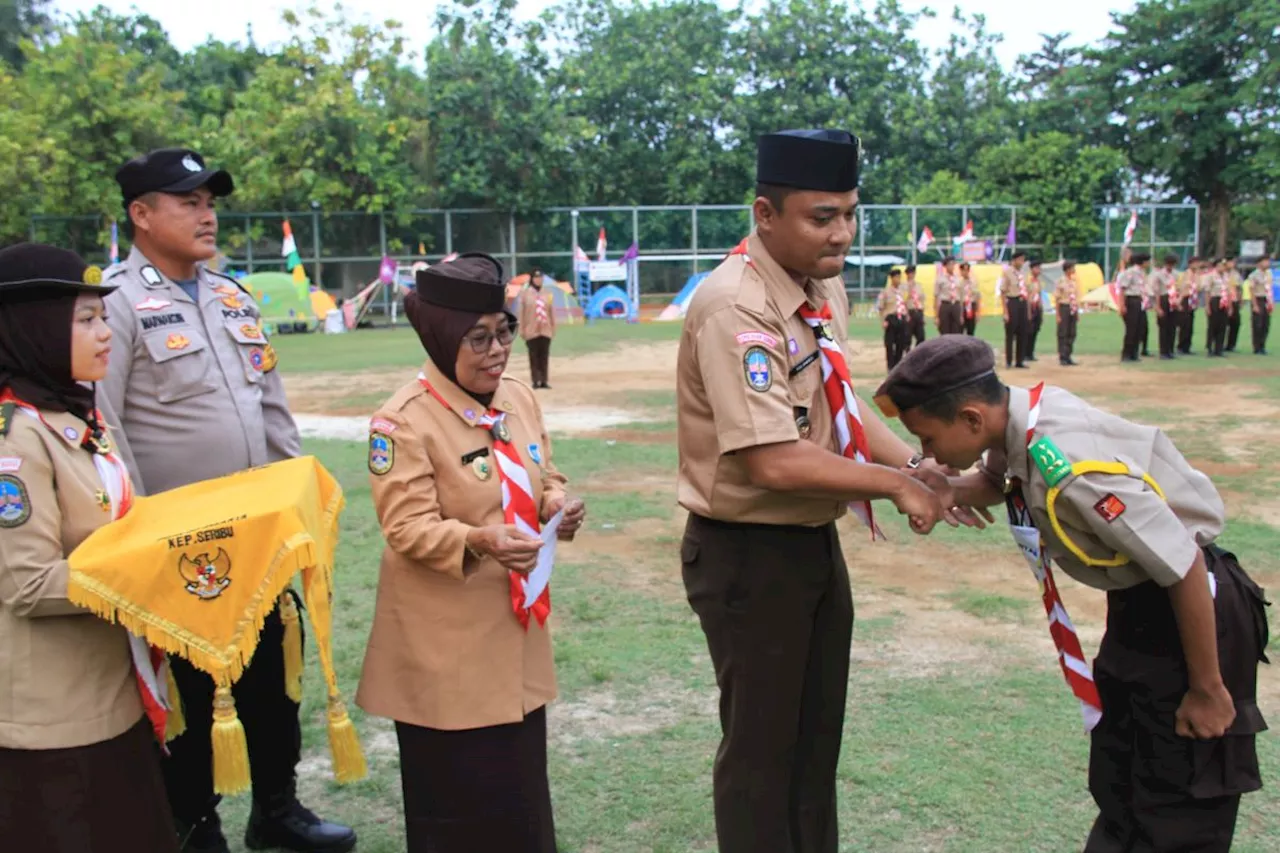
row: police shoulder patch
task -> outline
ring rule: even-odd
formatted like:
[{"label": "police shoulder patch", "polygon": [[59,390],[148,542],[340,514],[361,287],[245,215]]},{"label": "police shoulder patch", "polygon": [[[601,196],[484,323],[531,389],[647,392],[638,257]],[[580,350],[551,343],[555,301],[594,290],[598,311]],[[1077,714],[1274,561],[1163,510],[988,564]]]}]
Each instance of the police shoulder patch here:
[{"label": "police shoulder patch", "polygon": [[379,476],[384,475],[392,469],[394,462],[394,442],[390,436],[382,432],[374,431],[370,433],[369,446],[368,466],[371,473]]},{"label": "police shoulder patch", "polygon": [[1070,475],[1072,466],[1065,453],[1048,436],[1042,436],[1032,443],[1028,449],[1030,456],[1044,478],[1047,485],[1051,488],[1057,485]]},{"label": "police shoulder patch", "polygon": [[744,375],[750,388],[758,392],[765,392],[771,388],[773,379],[771,371],[769,354],[762,346],[751,346],[745,352],[743,357]]},{"label": "police shoulder patch", "polygon": [[6,474],[0,476],[0,528],[16,528],[26,523],[31,518],[31,505],[27,489],[23,481],[16,476]]}]

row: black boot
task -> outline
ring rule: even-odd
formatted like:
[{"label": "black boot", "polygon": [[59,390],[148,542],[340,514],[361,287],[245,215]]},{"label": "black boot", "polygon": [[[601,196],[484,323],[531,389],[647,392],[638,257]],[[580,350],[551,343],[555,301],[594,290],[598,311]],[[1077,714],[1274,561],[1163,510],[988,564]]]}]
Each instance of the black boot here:
[{"label": "black boot", "polygon": [[293,794],[263,806],[254,801],[245,836],[245,846],[252,850],[280,849],[305,853],[345,853],[354,849],[357,835],[350,827],[322,820],[299,803]]},{"label": "black boot", "polygon": [[183,853],[229,853],[229,846],[222,832],[219,816],[215,810],[211,810],[208,814],[193,824],[189,824],[175,817],[175,823],[178,834],[179,850]]}]

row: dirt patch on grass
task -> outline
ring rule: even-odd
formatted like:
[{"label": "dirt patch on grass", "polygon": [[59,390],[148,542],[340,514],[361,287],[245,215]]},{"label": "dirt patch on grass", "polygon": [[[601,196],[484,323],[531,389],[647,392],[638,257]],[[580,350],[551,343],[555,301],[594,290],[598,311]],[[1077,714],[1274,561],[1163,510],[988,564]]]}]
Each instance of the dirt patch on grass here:
[{"label": "dirt patch on grass", "polygon": [[556,702],[548,707],[548,729],[551,743],[568,747],[581,742],[604,742],[620,738],[644,735],[670,728],[691,717],[714,718],[717,713],[718,694],[714,689],[691,689],[673,681],[662,680],[647,683],[639,694],[633,698],[622,699],[611,688],[599,688],[583,691],[571,701]]}]

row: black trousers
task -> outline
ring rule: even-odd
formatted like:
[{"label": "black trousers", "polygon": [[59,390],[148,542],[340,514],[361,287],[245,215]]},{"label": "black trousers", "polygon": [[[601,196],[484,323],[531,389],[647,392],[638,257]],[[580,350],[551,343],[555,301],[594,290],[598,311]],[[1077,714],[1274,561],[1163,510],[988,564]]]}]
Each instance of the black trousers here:
[{"label": "black trousers", "polygon": [[1207,563],[1217,582],[1215,605],[1221,673],[1236,706],[1237,718],[1225,736],[1204,742],[1175,734],[1175,714],[1189,687],[1185,659],[1168,591],[1151,582],[1108,594],[1107,630],[1093,667],[1102,701],[1103,717],[1092,733],[1088,786],[1100,810],[1083,853],[1226,853],[1230,849],[1240,796],[1261,787],[1255,743],[1256,733],[1267,728],[1256,705],[1256,673],[1267,639],[1263,593],[1239,566],[1234,556],[1212,547],[1205,549]]},{"label": "black trousers", "polygon": [[883,340],[885,349],[887,369],[891,370],[899,363],[909,347],[910,337],[909,320],[891,313],[884,321]]},{"label": "black trousers", "polygon": [[549,379],[549,355],[552,338],[543,336],[531,338],[526,341],[531,369],[531,383],[535,388],[548,385]]},{"label": "black trousers", "polygon": [[1141,353],[1144,357],[1150,355],[1149,343],[1150,335],[1150,330],[1149,315],[1148,311],[1144,308],[1140,316],[1140,335]]},{"label": "black trousers", "polygon": [[1227,324],[1226,343],[1225,347],[1226,351],[1234,352],[1237,346],[1242,322],[1241,312],[1242,302],[1228,302],[1231,306],[1231,312],[1228,318]]},{"label": "black trousers", "polygon": [[1191,297],[1182,297],[1181,323],[1178,332],[1178,340],[1177,347],[1178,351],[1184,354],[1190,354],[1194,330],[1196,307]]},{"label": "black trousers", "polygon": [[1038,336],[1043,324],[1043,310],[1042,303],[1036,301],[1032,301],[1031,306],[1031,314],[1028,325],[1027,336],[1026,357],[1031,360],[1035,360],[1035,347]]},{"label": "black trousers", "polygon": [[1229,318],[1227,312],[1230,303],[1223,297],[1211,297],[1209,304],[1208,340],[1208,351],[1213,354],[1220,354],[1224,352],[1228,327]]},{"label": "black trousers", "polygon": [[1015,365],[1023,366],[1025,359],[1025,352],[1029,323],[1026,301],[1023,297],[1008,297],[1005,302],[1008,318],[1005,322],[1005,334],[1006,366]]},{"label": "black trousers", "polygon": [[976,305],[965,309],[963,315],[963,329],[964,333],[970,336],[974,336],[976,332],[978,309]]},{"label": "black trousers", "polygon": [[1142,324],[1145,313],[1142,307],[1141,296],[1126,296],[1124,300],[1125,308],[1124,325],[1125,331],[1122,349],[1122,358],[1135,360],[1139,358],[1139,348],[1141,344]]},{"label": "black trousers", "polygon": [[[267,616],[255,654],[232,690],[238,716],[244,727],[249,754],[253,799],[267,808],[295,795],[295,769],[300,757],[301,739],[297,705],[286,695],[284,684],[283,626],[278,607]],[[163,763],[166,788],[174,817],[183,824],[195,824],[212,812],[219,801],[213,792],[211,739],[213,679],[182,659],[172,655],[169,660],[183,705],[186,722],[185,733],[168,743],[170,755]]]},{"label": "black trousers", "polygon": [[848,575],[834,524],[814,528],[717,522],[690,514],[681,547],[682,572],[689,602],[702,623],[720,691],[720,716],[723,734],[712,778],[719,853],[833,853],[837,852],[836,773],[845,710],[853,611]]},{"label": "black trousers", "polygon": [[938,316],[940,334],[961,334],[964,330],[964,316],[962,303],[956,302],[943,301],[939,303]]},{"label": "black trousers", "polygon": [[1171,301],[1169,295],[1165,294],[1158,297],[1160,306],[1163,316],[1159,318],[1159,351],[1162,356],[1173,355],[1175,347],[1177,333],[1182,324],[1182,314],[1176,299]]},{"label": "black trousers", "polygon": [[1067,361],[1071,359],[1077,334],[1078,324],[1078,315],[1073,313],[1069,304],[1058,303],[1056,307],[1058,354],[1060,361]]},{"label": "black trousers", "polygon": [[0,849],[14,853],[178,853],[177,834],[165,803],[159,748],[146,716],[124,733],[109,740],[80,747],[36,750],[0,749]]},{"label": "black trousers", "polygon": [[468,730],[446,731],[396,722],[404,800],[407,853],[479,853],[486,850],[507,853],[556,853],[554,822],[547,771],[547,735],[545,707],[528,713],[522,722]]},{"label": "black trousers", "polygon": [[1265,297],[1254,297],[1251,312],[1251,332],[1253,353],[1264,353],[1271,321],[1271,314],[1267,311],[1268,305]]},{"label": "black trousers", "polygon": [[921,309],[908,309],[908,341],[907,348],[908,350],[913,346],[923,342],[926,338],[925,319],[924,311]]}]

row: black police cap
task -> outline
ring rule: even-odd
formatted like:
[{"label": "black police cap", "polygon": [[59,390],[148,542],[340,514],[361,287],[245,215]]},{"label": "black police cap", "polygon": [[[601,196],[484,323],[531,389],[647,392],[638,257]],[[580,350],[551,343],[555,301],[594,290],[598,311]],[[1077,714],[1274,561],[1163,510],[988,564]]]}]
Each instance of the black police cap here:
[{"label": "black police cap", "polygon": [[216,197],[228,196],[234,192],[234,181],[227,171],[207,168],[204,159],[199,153],[187,148],[166,148],[155,150],[130,160],[118,170],[115,177],[122,191],[123,203],[126,208],[134,200],[148,193],[159,192],[174,194],[186,193],[205,186]]},{"label": "black police cap", "polygon": [[28,298],[41,295],[53,296],[59,293],[93,293],[105,295],[115,290],[116,286],[103,284],[102,271],[99,267],[89,265],[75,252],[48,245],[26,242],[0,250],[0,300],[21,295]]}]

